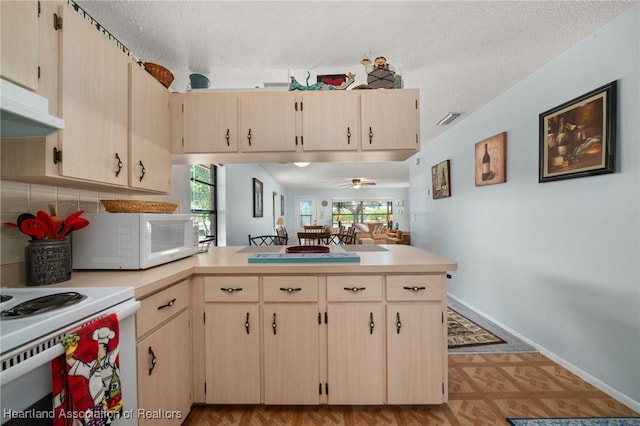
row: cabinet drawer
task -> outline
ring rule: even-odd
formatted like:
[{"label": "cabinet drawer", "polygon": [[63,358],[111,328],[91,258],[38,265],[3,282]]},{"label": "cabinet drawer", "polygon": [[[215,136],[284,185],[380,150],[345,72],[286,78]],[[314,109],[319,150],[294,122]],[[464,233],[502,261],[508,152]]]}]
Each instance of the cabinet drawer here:
[{"label": "cabinet drawer", "polygon": [[387,286],[386,291],[386,297],[388,301],[430,301],[441,300],[443,296],[443,275],[390,275],[386,277]]},{"label": "cabinet drawer", "polygon": [[156,326],[171,318],[189,305],[189,288],[188,281],[184,280],[166,289],[152,295],[146,298],[141,301],[141,306],[136,315],[136,326],[137,336],[140,337]]},{"label": "cabinet drawer", "polygon": [[318,276],[265,276],[263,280],[264,302],[314,302],[318,300]]},{"label": "cabinet drawer", "polygon": [[378,301],[382,300],[382,276],[376,275],[365,275],[361,276],[327,276],[327,299],[329,302],[338,301]]},{"label": "cabinet drawer", "polygon": [[242,277],[204,277],[204,292],[205,302],[256,302],[259,300],[258,285],[258,276],[250,276]]}]

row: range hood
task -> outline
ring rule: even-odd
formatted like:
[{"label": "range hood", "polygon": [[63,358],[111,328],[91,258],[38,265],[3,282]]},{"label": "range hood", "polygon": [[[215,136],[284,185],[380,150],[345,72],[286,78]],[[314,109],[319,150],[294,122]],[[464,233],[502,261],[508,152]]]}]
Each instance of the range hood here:
[{"label": "range hood", "polygon": [[43,97],[21,87],[4,79],[0,79],[0,115],[1,119],[0,126],[0,137],[37,137],[46,136],[59,130],[64,129],[64,121],[57,117],[50,115],[48,111],[48,100]]}]

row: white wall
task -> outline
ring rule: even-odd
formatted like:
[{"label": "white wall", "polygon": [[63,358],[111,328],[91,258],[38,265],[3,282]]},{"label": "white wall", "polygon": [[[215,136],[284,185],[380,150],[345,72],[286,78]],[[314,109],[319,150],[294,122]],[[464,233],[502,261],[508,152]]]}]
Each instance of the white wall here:
[{"label": "white wall", "polygon": [[[272,193],[275,192],[279,195],[284,193],[283,187],[270,176],[260,164],[228,164],[221,167],[225,175],[224,198],[219,194],[219,198],[226,203],[226,246],[248,246],[248,234],[255,236],[274,233]],[[253,218],[253,177],[260,180],[263,184],[263,218]],[[280,205],[278,201],[276,216],[279,216]]]},{"label": "white wall", "polygon": [[[421,164],[411,161],[412,242],[416,245],[456,259],[460,268],[448,283],[451,294],[528,339],[635,408],[640,407],[640,206],[640,119],[640,5],[636,6],[576,45],[424,147],[418,156]],[[538,184],[538,114],[614,80],[618,81],[617,173]],[[481,187],[474,186],[474,143],[503,131],[507,132],[507,183]],[[431,166],[445,159],[451,159],[452,197],[434,201],[428,192]]]}]

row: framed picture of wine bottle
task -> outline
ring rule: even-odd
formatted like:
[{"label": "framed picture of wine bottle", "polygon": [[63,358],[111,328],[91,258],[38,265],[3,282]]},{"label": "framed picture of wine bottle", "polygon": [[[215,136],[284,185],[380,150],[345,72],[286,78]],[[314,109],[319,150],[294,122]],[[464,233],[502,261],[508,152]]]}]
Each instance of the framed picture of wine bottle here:
[{"label": "framed picture of wine bottle", "polygon": [[445,160],[431,167],[432,177],[432,199],[438,199],[452,196],[451,195],[450,174],[450,160]]},{"label": "framed picture of wine bottle", "polygon": [[481,141],[475,144],[475,186],[481,186],[502,183],[506,183],[506,147],[507,135],[505,131]]},{"label": "framed picture of wine bottle", "polygon": [[549,110],[539,115],[539,182],[543,182],[596,175],[615,172],[617,82],[614,81]]}]

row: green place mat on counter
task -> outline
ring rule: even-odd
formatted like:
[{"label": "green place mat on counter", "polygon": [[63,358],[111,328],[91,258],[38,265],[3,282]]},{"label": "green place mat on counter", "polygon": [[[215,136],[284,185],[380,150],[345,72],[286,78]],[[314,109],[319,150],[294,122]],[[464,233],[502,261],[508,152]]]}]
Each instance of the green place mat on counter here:
[{"label": "green place mat on counter", "polygon": [[285,246],[279,245],[273,245],[271,246],[248,246],[241,249],[236,252],[238,253],[279,253],[284,251]]},{"label": "green place mat on counter", "polygon": [[363,244],[361,245],[341,245],[340,247],[344,249],[345,252],[372,252],[387,251],[389,250],[378,245],[368,244]]},{"label": "green place mat on counter", "polygon": [[260,253],[251,255],[248,259],[248,263],[322,263],[345,262],[360,262],[360,257],[355,253]]}]

